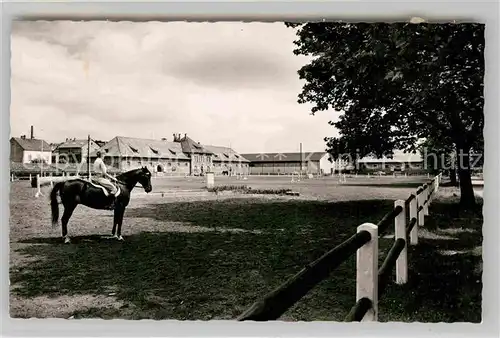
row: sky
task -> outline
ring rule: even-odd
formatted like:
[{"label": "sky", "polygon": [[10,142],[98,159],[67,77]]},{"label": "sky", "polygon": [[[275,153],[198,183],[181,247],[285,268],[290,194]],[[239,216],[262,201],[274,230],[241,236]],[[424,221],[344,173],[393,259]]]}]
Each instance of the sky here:
[{"label": "sky", "polygon": [[173,140],[173,133],[185,134],[204,144],[229,146],[241,153],[298,151],[302,141],[304,151],[325,151],[324,136],[337,136],[336,130],[327,122],[337,118],[338,113],[331,111],[319,112],[313,117],[310,113],[311,105],[296,103],[303,84],[296,72],[310,60],[306,57],[293,55],[295,31],[281,23],[251,23],[231,22],[209,23],[170,22],[40,21],[19,21],[13,23],[11,41],[11,136],[29,135],[33,124],[35,137],[58,143],[68,138],[86,138],[89,133],[94,140],[109,140],[116,136],[124,136]]}]

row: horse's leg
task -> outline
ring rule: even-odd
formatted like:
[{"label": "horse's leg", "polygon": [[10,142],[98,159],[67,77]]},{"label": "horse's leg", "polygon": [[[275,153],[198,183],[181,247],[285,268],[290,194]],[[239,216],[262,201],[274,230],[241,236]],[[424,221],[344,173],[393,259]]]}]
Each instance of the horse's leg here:
[{"label": "horse's leg", "polygon": [[117,211],[117,236],[118,240],[122,241],[124,240],[121,234],[121,230],[123,219],[125,208],[126,207],[118,206]]},{"label": "horse's leg", "polygon": [[71,204],[64,206],[64,211],[63,215],[61,219],[62,227],[62,236],[64,240],[65,243],[70,243],[70,238],[68,235],[67,225],[71,216],[73,212],[77,205]]},{"label": "horse's leg", "polygon": [[115,208],[114,210],[113,225],[112,232],[112,236],[113,238],[117,238],[116,233],[116,229],[118,224],[119,214],[119,208]]}]

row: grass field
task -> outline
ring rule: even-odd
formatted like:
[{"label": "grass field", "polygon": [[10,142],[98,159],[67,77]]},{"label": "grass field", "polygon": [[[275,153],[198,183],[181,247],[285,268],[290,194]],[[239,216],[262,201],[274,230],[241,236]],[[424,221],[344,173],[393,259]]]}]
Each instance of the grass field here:
[{"label": "grass field", "polygon": [[[285,177],[250,177],[246,182],[227,177],[215,179],[218,185],[243,184],[256,189],[290,188],[301,193],[300,197],[290,197],[239,195],[217,196],[175,195],[168,192],[203,189],[204,179],[157,178],[153,182],[154,194],[146,197],[138,190],[125,214],[123,229],[125,243],[101,238],[111,232],[112,212],[94,210],[79,206],[70,221],[69,230],[74,244],[63,245],[59,228],[51,229],[50,212],[47,197],[36,199],[28,182],[14,182],[11,186],[10,251],[11,317],[105,318],[202,320],[217,319],[233,319],[260,297],[279,285],[309,262],[340,243],[354,233],[357,226],[364,222],[377,222],[392,207],[394,199],[407,197],[424,179],[420,178],[401,178],[353,179],[341,185],[333,178],[308,180],[293,184]],[[379,321],[462,321],[479,322],[481,318],[481,214],[457,214],[453,202],[453,188],[442,189],[444,195],[432,205],[426,229],[419,229],[421,238],[418,246],[409,249],[409,284],[402,286],[390,285],[380,302]],[[355,302],[355,257],[347,261],[283,316],[280,320],[342,320]],[[380,243],[380,261],[394,240],[384,237]]]}]

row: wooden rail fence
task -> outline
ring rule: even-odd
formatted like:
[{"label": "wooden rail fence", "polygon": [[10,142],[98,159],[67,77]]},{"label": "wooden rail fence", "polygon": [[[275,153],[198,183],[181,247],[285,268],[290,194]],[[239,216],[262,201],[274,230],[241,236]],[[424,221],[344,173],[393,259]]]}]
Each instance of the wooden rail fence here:
[{"label": "wooden rail fence", "polygon": [[[260,321],[276,320],[320,282],[328,277],[338,266],[355,253],[357,257],[356,290],[356,302],[345,318],[345,322],[360,321],[378,321],[378,300],[383,294],[390,280],[394,267],[396,267],[396,284],[407,284],[408,276],[408,265],[407,244],[418,245],[418,226],[424,226],[425,216],[429,215],[429,205],[438,190],[443,174],[439,174],[429,182],[418,188],[415,194],[411,194],[406,200],[397,200],[394,204],[394,208],[383,217],[377,224],[369,223],[364,223],[357,228],[357,233],[316,260],[310,263],[280,286],[266,295],[255,303],[236,319],[243,322],[247,320]],[[380,268],[378,268],[378,259],[379,253],[378,238],[386,232],[392,223],[395,228],[395,240]]]}]

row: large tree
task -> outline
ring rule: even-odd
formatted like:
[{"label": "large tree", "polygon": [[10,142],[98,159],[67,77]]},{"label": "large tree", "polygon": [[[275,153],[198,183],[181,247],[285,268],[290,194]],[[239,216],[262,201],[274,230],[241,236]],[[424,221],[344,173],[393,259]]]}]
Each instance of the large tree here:
[{"label": "large tree", "polygon": [[318,23],[286,23],[296,29],[297,35],[295,54],[312,56],[312,60],[298,71],[299,77],[305,81],[298,103],[313,103],[312,113],[332,109],[341,112],[340,120],[330,123],[338,129],[340,137],[329,139],[328,145],[362,145],[361,154],[371,152],[380,156],[391,153],[395,149],[416,151],[418,140],[432,135],[434,141],[454,148],[461,159],[458,169],[461,189],[461,204],[467,207],[475,204],[468,158],[469,151],[482,142],[483,121],[484,25],[473,24],[345,23],[322,22]]},{"label": "large tree", "polygon": [[458,159],[455,150],[451,143],[436,142],[431,136],[419,144],[419,150],[427,169],[434,174],[441,172],[449,175],[450,183],[455,186],[458,185],[456,173],[456,169],[458,164]]}]

